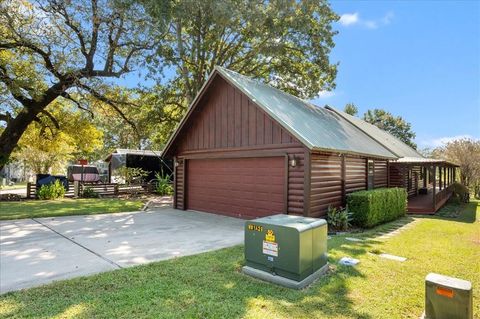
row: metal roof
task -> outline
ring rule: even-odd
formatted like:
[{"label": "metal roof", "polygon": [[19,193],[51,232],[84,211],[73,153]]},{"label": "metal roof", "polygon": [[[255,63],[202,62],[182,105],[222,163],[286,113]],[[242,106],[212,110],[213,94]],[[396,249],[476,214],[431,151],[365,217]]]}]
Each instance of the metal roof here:
[{"label": "metal roof", "polygon": [[323,150],[374,156],[386,158],[397,158],[396,154],[390,151],[345,118],[330,110],[322,108],[270,86],[219,66],[215,68],[226,80],[239,89],[261,108],[307,147],[313,150]]},{"label": "metal roof", "polygon": [[457,164],[441,159],[429,158],[421,157],[423,158],[415,157],[402,157],[404,158],[400,158],[397,160],[392,162],[392,163],[411,164],[446,164],[454,166],[458,166]]},{"label": "metal roof", "polygon": [[361,130],[366,134],[381,144],[386,148],[393,153],[398,157],[423,158],[423,156],[414,149],[389,133],[381,129],[376,126],[366,122],[359,118],[348,114],[329,106],[324,107],[330,109]]},{"label": "metal roof", "polygon": [[156,156],[160,157],[162,155],[162,151],[145,150],[131,149],[124,149],[118,148],[120,149],[117,149],[106,157],[105,161],[109,161],[113,155],[125,155],[130,154],[134,155],[151,156]]}]

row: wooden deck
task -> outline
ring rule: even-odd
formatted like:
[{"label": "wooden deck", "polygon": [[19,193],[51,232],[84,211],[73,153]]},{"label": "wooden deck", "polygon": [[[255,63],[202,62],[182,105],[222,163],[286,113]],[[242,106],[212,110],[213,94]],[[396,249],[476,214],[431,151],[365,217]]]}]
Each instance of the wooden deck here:
[{"label": "wooden deck", "polygon": [[437,200],[435,209],[433,206],[433,189],[429,189],[428,194],[419,194],[408,199],[407,210],[408,213],[419,214],[433,214],[443,206],[451,196],[451,192],[447,189],[441,190],[437,189],[437,195],[436,193]]},{"label": "wooden deck", "polygon": [[408,199],[408,204],[407,209],[408,213],[423,214],[434,214],[435,212],[433,208],[433,192],[428,192],[428,194],[420,194],[412,197]]}]

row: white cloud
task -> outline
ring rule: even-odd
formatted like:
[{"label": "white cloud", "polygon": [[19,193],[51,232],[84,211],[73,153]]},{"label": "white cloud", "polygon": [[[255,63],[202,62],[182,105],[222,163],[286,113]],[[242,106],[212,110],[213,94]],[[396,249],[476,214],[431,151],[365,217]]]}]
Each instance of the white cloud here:
[{"label": "white cloud", "polygon": [[438,147],[443,146],[449,142],[460,139],[475,139],[473,136],[466,134],[462,135],[450,136],[445,137],[435,138],[428,140],[424,140],[419,143],[425,147],[434,148]]},{"label": "white cloud", "polygon": [[348,13],[341,15],[339,22],[340,23],[345,26],[346,26],[352,25],[358,23],[359,19],[359,15],[358,12],[354,12],[356,13]]},{"label": "white cloud", "polygon": [[339,20],[340,24],[346,27],[356,25],[362,26],[368,29],[375,29],[381,26],[387,25],[391,23],[394,17],[394,14],[391,10],[382,17],[378,19],[369,19],[369,20],[361,18],[358,12],[342,14]]},{"label": "white cloud", "polygon": [[387,25],[391,23],[394,17],[394,13],[391,11],[390,11],[385,14],[385,15],[381,20],[383,24]]},{"label": "white cloud", "polygon": [[333,91],[320,91],[317,96],[318,99],[326,99],[334,96],[335,94],[335,92]]}]

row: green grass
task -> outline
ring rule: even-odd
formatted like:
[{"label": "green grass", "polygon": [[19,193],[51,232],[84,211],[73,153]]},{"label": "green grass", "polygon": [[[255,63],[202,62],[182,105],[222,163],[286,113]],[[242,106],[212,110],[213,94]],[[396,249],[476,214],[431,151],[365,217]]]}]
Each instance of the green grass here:
[{"label": "green grass", "polygon": [[119,212],[134,211],[141,209],[144,203],[139,200],[128,200],[112,198],[103,198],[101,199],[71,199],[49,200],[32,200],[16,202],[0,202],[0,220],[5,220],[25,218],[52,217],[75,215],[85,215],[111,213]]},{"label": "green grass", "polygon": [[[472,281],[475,289],[474,302],[476,317],[480,316],[480,271],[478,263],[480,259],[480,234],[479,221],[474,219],[480,215],[479,202],[472,202],[464,207],[461,215],[456,219],[433,217],[416,218],[416,224],[382,243],[375,240],[363,242],[347,242],[342,235],[329,240],[329,257],[332,268],[330,273],[305,290],[297,291],[287,289],[253,279],[240,273],[243,262],[243,247],[239,246],[208,253],[161,262],[80,278],[58,282],[44,286],[7,294],[0,297],[0,317],[37,318],[230,318],[418,318],[423,311],[424,299],[424,278],[431,271]],[[403,263],[381,259],[368,251],[382,251],[409,258]],[[347,255],[361,259],[360,263],[355,269],[337,265],[338,259]],[[366,238],[381,230],[392,228],[392,223],[357,235]],[[413,221],[412,217],[406,217],[400,221],[406,223]]]}]

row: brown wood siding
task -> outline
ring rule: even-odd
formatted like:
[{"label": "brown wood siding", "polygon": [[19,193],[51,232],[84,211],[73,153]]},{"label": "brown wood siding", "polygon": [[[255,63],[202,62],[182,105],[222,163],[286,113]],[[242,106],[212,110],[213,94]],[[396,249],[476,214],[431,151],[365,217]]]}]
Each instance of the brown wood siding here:
[{"label": "brown wood siding", "polygon": [[311,168],[310,175],[310,205],[309,216],[314,217],[325,215],[329,206],[338,207],[342,205],[342,180],[341,176],[342,166],[342,160],[341,156],[324,154],[311,154],[311,158],[310,162]]},{"label": "brown wood siding", "polygon": [[408,171],[406,167],[398,165],[390,165],[389,171],[390,171],[389,177],[390,179],[390,187],[397,187],[406,188],[407,186]]},{"label": "brown wood siding", "polygon": [[212,82],[209,92],[204,96],[186,124],[187,129],[182,132],[178,139],[176,154],[179,155],[186,152],[202,150],[224,149],[256,146],[263,145],[302,145],[291,134],[284,129],[244,94],[220,77]]},{"label": "brown wood siding", "polygon": [[366,190],[366,158],[361,158],[345,156],[345,193],[348,194],[357,191]]},{"label": "brown wood siding", "polygon": [[[305,157],[303,152],[297,152],[288,154],[288,192],[287,190],[288,196],[287,208],[289,214],[304,215],[304,188],[305,166]],[[294,157],[296,160],[296,167],[291,167],[289,163]]]},{"label": "brown wood siding", "polygon": [[176,173],[175,180],[175,208],[183,210],[184,208],[185,210],[184,199],[185,199],[184,194],[184,184],[185,180],[184,169],[184,160],[178,160],[180,164],[176,167],[175,172]]},{"label": "brown wood siding", "polygon": [[374,160],[374,188],[378,188],[387,187],[388,185],[388,165],[386,160]]}]

